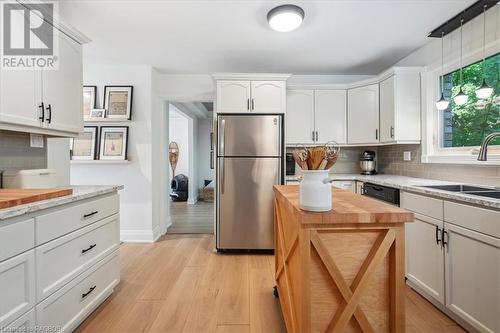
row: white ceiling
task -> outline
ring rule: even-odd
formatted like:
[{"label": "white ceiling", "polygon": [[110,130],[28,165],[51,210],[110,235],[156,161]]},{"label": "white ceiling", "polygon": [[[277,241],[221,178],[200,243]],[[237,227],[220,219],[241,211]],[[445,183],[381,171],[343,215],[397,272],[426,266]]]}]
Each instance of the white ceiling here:
[{"label": "white ceiling", "polygon": [[[93,40],[84,47],[86,59],[142,65],[150,65],[168,73],[259,72],[280,72],[298,74],[375,74],[391,66],[414,50],[426,43],[428,32],[473,3],[475,0],[415,0],[313,1],[212,0],[184,1],[164,0],[149,1],[73,0],[60,3],[61,16]],[[266,15],[272,7],[284,3],[297,4],[305,10],[305,20],[298,30],[287,33],[274,32],[267,26]]]}]

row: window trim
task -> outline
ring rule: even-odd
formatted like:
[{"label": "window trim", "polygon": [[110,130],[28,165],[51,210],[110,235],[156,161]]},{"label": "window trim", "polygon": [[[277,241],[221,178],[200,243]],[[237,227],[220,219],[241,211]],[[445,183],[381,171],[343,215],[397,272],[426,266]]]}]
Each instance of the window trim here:
[{"label": "window trim", "polygon": [[[445,73],[450,73],[460,68],[460,59],[456,56],[454,59],[444,64],[444,70],[441,69],[441,65],[440,61],[424,68],[422,75],[422,149],[421,163],[455,164],[494,165],[500,165],[500,146],[492,146],[488,147],[488,161],[477,161],[477,157],[479,150],[479,146],[469,147],[453,147],[443,148],[440,144],[442,137],[442,111],[437,111],[435,107],[435,101],[440,98],[440,86],[439,82],[442,71]],[[464,67],[475,63],[483,59],[482,48],[466,54],[463,58]],[[486,57],[492,56],[500,52],[500,44],[497,39],[486,46]]]}]

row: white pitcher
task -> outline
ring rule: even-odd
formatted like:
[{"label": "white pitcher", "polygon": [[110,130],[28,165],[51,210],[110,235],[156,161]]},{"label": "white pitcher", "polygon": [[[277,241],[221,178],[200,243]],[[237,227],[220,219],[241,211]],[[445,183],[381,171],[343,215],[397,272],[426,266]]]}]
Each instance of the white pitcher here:
[{"label": "white pitcher", "polygon": [[299,203],[301,209],[309,211],[320,212],[330,211],[332,208],[332,190],[330,182],[332,181],[328,175],[328,170],[302,170],[302,178],[299,187]]}]

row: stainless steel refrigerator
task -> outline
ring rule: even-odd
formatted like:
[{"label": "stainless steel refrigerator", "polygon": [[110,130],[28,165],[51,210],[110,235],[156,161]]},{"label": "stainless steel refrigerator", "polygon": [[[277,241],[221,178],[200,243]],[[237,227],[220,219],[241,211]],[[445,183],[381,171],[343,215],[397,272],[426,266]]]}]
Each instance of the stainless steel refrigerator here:
[{"label": "stainless steel refrigerator", "polygon": [[217,249],[221,251],[228,250],[270,250],[274,248],[274,228],[273,224],[274,204],[273,185],[283,183],[282,171],[284,166],[283,151],[283,115],[261,114],[247,115],[223,114],[217,116],[217,166],[216,231]]}]

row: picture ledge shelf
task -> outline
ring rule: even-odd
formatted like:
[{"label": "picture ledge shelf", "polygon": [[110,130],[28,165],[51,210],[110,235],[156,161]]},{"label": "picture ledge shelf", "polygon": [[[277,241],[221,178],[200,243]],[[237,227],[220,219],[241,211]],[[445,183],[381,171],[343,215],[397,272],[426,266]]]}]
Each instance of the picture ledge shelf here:
[{"label": "picture ledge shelf", "polygon": [[85,120],[84,118],[84,123],[92,123],[111,122],[117,122],[122,123],[126,122],[130,122],[132,121],[128,119],[110,118],[96,118],[92,119],[86,118]]},{"label": "picture ledge shelf", "polygon": [[129,160],[71,160],[70,163],[73,164],[128,164],[132,162]]}]

